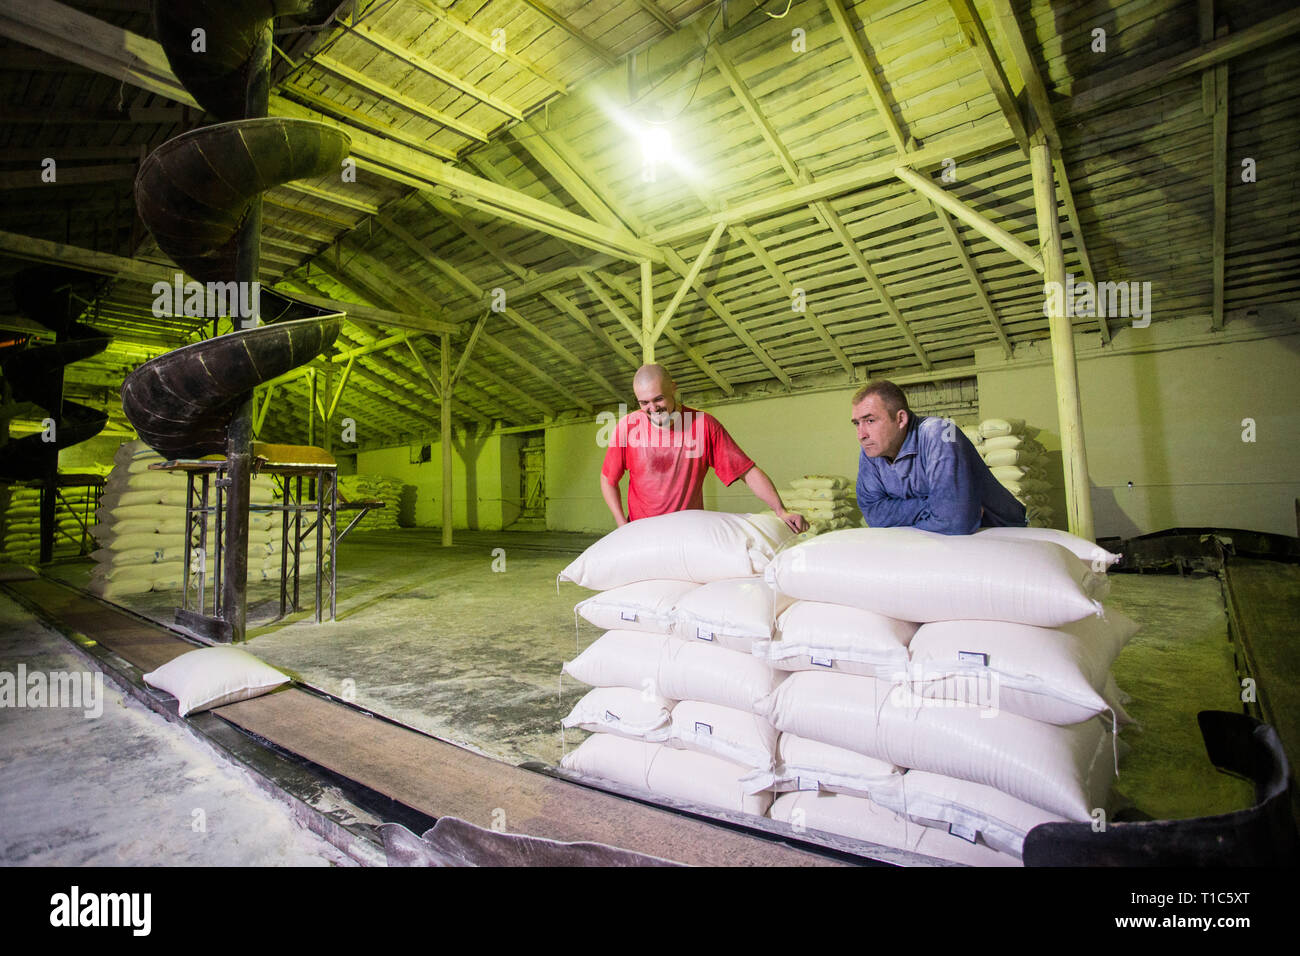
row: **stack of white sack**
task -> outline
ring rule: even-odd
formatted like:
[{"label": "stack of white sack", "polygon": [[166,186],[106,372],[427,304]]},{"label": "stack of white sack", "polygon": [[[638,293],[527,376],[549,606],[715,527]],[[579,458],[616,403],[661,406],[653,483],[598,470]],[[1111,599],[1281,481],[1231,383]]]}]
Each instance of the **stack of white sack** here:
[{"label": "stack of white sack", "polygon": [[39,562],[40,502],[40,488],[8,487],[0,491],[4,498],[0,502],[0,560],[29,565]]},{"label": "stack of white sack", "polygon": [[840,476],[806,475],[792,481],[789,487],[779,490],[782,500],[788,510],[805,518],[809,525],[809,531],[813,535],[841,529],[862,526],[862,516],[857,504],[855,485],[851,479]]},{"label": "stack of white sack", "polygon": [[[1044,445],[1027,436],[1023,420],[991,418],[981,422],[975,432],[979,440],[975,444],[983,459],[997,480],[1015,496],[1026,508],[1029,527],[1048,528],[1052,525],[1054,512],[1049,503],[1049,494],[1052,489]],[[963,428],[969,438],[972,431]]]},{"label": "stack of white sack", "polygon": [[765,787],[777,794],[770,816],[802,826],[964,863],[1017,866],[1025,834],[1043,821],[1089,821],[1106,808],[1115,768],[1111,718],[1125,719],[1109,667],[1138,627],[1120,613],[1103,609],[1105,570],[1119,558],[1065,532],[1040,529],[990,528],[969,536],[948,536],[900,528],[835,531],[781,552],[764,575],[778,593],[795,601],[779,616],[773,641],[754,643],[754,656],[793,673],[758,708],[781,733],[775,771],[750,777],[749,789]]},{"label": "stack of white sack", "polygon": [[[38,563],[40,555],[40,510],[41,492],[39,487],[6,487],[0,490],[0,560],[30,565]],[[93,523],[93,516],[94,489],[84,486],[60,487],[55,506],[52,558],[57,558],[81,555],[83,542],[89,545],[83,522]]]},{"label": "stack of white sack", "polygon": [[382,500],[385,507],[370,511],[358,526],[357,531],[392,530],[399,528],[398,518],[400,510],[403,482],[399,479],[378,475],[360,475],[340,476],[338,482],[341,501]]},{"label": "stack of white sack", "polygon": [[776,516],[688,511],[634,521],[602,538],[563,571],[559,577],[602,592],[580,603],[574,611],[606,632],[563,668],[565,673],[593,688],[563,721],[563,726],[593,732],[578,748],[562,757],[562,766],[578,774],[687,803],[761,815],[767,810],[770,793],[747,793],[742,780],[753,772],[773,769],[777,732],[755,709],[784,676],[750,653],[752,643],[770,638],[774,614],[781,606],[760,575],[792,533]]},{"label": "stack of white sack", "polygon": [[[215,551],[215,521],[209,516],[206,553],[187,555],[186,513],[187,481],[185,473],[150,470],[150,464],[164,460],[140,439],[120,446],[114,457],[114,467],[107,480],[92,531],[99,547],[91,556],[95,561],[88,589],[106,599],[153,590],[178,590],[183,586],[185,561],[189,560],[192,572],[212,567]],[[280,522],[271,514],[253,512],[249,519],[249,579],[258,580],[264,576],[263,561],[279,546]],[[274,504],[276,492],[272,478],[262,475],[251,482],[250,497],[254,504]],[[209,487],[209,507],[215,506],[215,488]]]}]

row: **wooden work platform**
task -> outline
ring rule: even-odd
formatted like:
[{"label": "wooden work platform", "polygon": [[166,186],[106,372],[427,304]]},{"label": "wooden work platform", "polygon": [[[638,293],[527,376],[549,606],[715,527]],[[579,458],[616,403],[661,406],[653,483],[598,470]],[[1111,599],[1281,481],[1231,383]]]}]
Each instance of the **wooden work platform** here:
[{"label": "wooden work platform", "polygon": [[[453,816],[489,828],[504,814],[506,831],[565,841],[595,841],[695,866],[809,866],[842,865],[837,858],[613,795],[495,760],[299,689],[290,688],[256,699],[222,707],[211,713],[254,736],[431,817]],[[172,631],[57,582],[38,578],[8,581],[0,585],[49,624],[84,647],[104,648],[145,672],[196,648]]]}]

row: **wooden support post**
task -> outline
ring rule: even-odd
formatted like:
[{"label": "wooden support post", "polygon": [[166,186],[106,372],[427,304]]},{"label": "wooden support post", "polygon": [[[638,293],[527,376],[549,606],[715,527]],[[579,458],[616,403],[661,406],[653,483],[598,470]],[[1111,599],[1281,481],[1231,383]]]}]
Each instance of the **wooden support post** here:
[{"label": "wooden support post", "polygon": [[[1071,321],[1065,314],[1063,290],[1059,296],[1048,296],[1046,301],[1058,303],[1061,307],[1050,312],[1049,322],[1063,460],[1069,532],[1088,540],[1095,540],[1090,485],[1083,431],[1082,414]],[[1065,271],[1051,149],[1040,129],[1031,140],[1031,163],[1036,209],[1045,282],[1058,284],[1054,288],[1064,290]]]},{"label": "wooden support post", "polygon": [[[1221,63],[1214,68],[1213,161],[1212,165],[1214,178],[1213,275],[1212,330],[1222,330],[1224,321],[1227,196],[1228,166],[1227,162],[1229,109],[1228,102],[1228,63]],[[1222,24],[1217,32],[1220,39],[1227,38],[1227,28]]]},{"label": "wooden support post", "polygon": [[453,440],[451,415],[452,391],[450,354],[451,344],[450,336],[444,333],[441,337],[440,404],[440,434],[442,469],[442,494],[443,498],[441,543],[443,547],[451,547],[453,543],[452,525],[453,521],[453,477],[452,448]]},{"label": "wooden support post", "polygon": [[653,364],[655,359],[655,344],[654,327],[655,321],[652,276],[652,263],[648,260],[642,260],[641,269],[642,330],[641,334],[642,352],[642,360],[644,364]]}]

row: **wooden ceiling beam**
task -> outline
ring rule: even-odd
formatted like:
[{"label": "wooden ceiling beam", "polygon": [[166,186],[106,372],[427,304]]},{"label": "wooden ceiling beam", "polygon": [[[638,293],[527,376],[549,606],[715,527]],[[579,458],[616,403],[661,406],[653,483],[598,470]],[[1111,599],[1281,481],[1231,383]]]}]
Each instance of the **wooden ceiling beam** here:
[{"label": "wooden ceiling beam", "polygon": [[[1055,178],[1060,187],[1060,198],[1063,203],[1076,247],[1079,253],[1086,281],[1096,281],[1065,164],[1062,146],[1048,92],[1029,49],[1013,6],[1009,0],[993,0],[993,7],[1004,43],[1011,51],[1026,86],[1026,91],[1036,119],[1050,146]],[[1111,341],[1111,333],[1107,319],[1098,311],[1097,320],[1104,344]]]},{"label": "wooden ceiling beam", "polygon": [[1145,67],[1136,69],[1130,64],[1122,64],[1081,80],[1073,85],[1071,96],[1058,105],[1058,110],[1063,120],[1077,120],[1092,111],[1112,105],[1127,97],[1226,62],[1289,37],[1300,31],[1300,19],[1292,9],[1277,14],[1267,20]]},{"label": "wooden ceiling beam", "polygon": [[[749,223],[773,217],[807,205],[819,199],[828,199],[857,192],[890,179],[901,158],[891,152],[886,156],[863,163],[852,169],[805,184],[779,189],[753,200],[730,207],[724,212],[695,217],[672,226],[644,234],[644,241],[655,244],[675,244],[690,237],[707,234],[720,222]],[[1014,141],[1001,123],[996,127],[984,124],[961,133],[946,135],[905,154],[906,164],[914,168],[925,168],[939,165],[946,158],[957,159],[987,152]]]},{"label": "wooden ceiling beam", "polygon": [[968,43],[976,55],[987,81],[1015,139],[1025,156],[1029,156],[1028,134],[1020,106],[995,51],[987,31],[971,0],[949,0],[950,7]]},{"label": "wooden ceiling beam", "polygon": [[[715,44],[711,49],[713,60],[728,81],[733,92],[772,150],[788,176],[795,185],[812,184],[812,178],[794,159],[720,44]],[[828,201],[819,198],[808,204],[813,213],[833,234],[860,269],[867,261],[858,246],[852,242],[847,229]],[[787,296],[792,296],[795,287],[747,226],[736,222],[731,228],[745,243]],[[925,367],[929,368],[929,359],[919,342],[907,327],[896,305],[868,265],[863,274],[881,299],[884,306]],[[836,360],[852,379],[855,370],[852,361],[834,340],[814,310],[807,310],[806,306],[803,315]],[[867,63],[838,0],[828,0],[832,13],[861,64]],[[902,140],[887,108],[883,106],[888,118],[882,118],[893,139],[901,146]],[[871,82],[876,83],[872,72]]]},{"label": "wooden ceiling beam", "polygon": [[[273,115],[296,116],[339,125],[351,136],[353,157],[370,161],[371,168],[408,185],[414,182],[443,191],[443,195],[550,234],[565,236],[591,248],[633,261],[645,259],[662,262],[660,250],[623,230],[612,229],[512,189],[479,178],[401,142],[395,131],[385,130],[379,134],[323,115],[279,95],[270,96],[270,109]],[[197,105],[173,75],[159,44],[51,0],[9,9],[0,19],[0,34],[51,52],[180,103]]]}]

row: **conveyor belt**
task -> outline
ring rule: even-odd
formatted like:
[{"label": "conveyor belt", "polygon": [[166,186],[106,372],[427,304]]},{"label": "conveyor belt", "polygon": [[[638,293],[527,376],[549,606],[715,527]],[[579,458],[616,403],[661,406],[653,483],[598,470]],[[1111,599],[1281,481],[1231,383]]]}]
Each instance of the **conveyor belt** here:
[{"label": "conveyor belt", "polygon": [[1300,565],[1280,562],[1233,557],[1227,560],[1225,570],[1227,605],[1234,638],[1238,643],[1244,656],[1244,676],[1254,677],[1261,718],[1274,726],[1293,766],[1300,765]]},{"label": "conveyor belt", "polygon": [[[637,802],[494,760],[373,716],[352,707],[294,688],[212,711],[230,724],[430,817],[453,816],[485,827],[502,822],[508,831],[567,841],[593,841],[695,865],[730,866],[811,866],[842,865],[837,858]],[[0,586],[56,629],[85,646],[100,645],[146,672],[195,647],[172,631],[49,579],[6,581]]]}]

